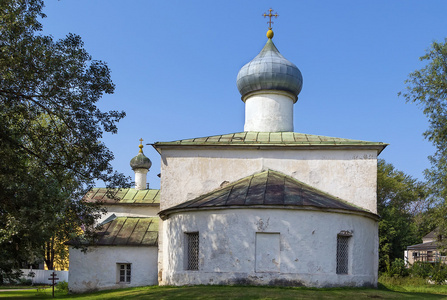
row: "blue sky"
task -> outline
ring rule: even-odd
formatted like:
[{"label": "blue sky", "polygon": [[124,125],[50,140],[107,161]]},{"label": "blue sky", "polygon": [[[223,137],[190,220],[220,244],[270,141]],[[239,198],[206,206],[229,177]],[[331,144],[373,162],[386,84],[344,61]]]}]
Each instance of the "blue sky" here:
[{"label": "blue sky", "polygon": [[[105,134],[103,140],[115,155],[113,166],[119,171],[134,178],[129,162],[138,152],[139,138],[145,139],[143,144],[244,131],[244,106],[236,86],[236,77],[240,68],[258,54],[267,40],[265,34],[268,26],[262,14],[272,7],[280,16],[273,20],[274,42],[281,53],[301,70],[304,80],[303,89],[294,108],[295,132],[390,143],[380,156],[400,170],[416,178],[423,179],[423,170],[430,166],[427,158],[435,149],[421,136],[429,124],[416,104],[408,104],[396,94],[405,88],[404,82],[409,73],[424,66],[418,59],[434,40],[442,42],[447,35],[447,1],[376,0],[372,1],[232,1],[178,1],[52,0],[45,3],[44,33],[62,39],[68,32],[79,34],[84,40],[86,49],[95,59],[107,62],[112,71],[112,79],[116,85],[115,94],[104,96],[99,105],[102,110],[125,110],[128,116],[119,123],[118,135]],[[160,156],[151,146],[145,146],[144,152],[153,162],[148,179],[152,188],[159,188]]]}]

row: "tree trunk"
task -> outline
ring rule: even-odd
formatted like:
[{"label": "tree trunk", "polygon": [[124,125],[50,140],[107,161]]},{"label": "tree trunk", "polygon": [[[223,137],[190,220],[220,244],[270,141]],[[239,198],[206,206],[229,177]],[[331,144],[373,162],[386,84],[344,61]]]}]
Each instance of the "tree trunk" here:
[{"label": "tree trunk", "polygon": [[44,260],[48,270],[54,270],[54,258],[55,254],[54,247],[54,237],[52,237],[50,242],[46,242],[45,256]]}]

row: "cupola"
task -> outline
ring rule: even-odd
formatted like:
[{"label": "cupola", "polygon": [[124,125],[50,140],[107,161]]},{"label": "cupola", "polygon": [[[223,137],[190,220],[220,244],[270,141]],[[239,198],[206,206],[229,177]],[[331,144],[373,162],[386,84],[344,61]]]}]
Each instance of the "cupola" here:
[{"label": "cupola", "polygon": [[288,92],[296,101],[302,88],[303,80],[300,70],[291,62],[281,55],[270,37],[261,51],[254,59],[241,68],[237,76],[237,87],[242,96],[243,102],[251,93],[265,90],[274,90]]},{"label": "cupola", "polygon": [[135,157],[131,159],[130,164],[131,167],[135,173],[135,189],[139,190],[143,190],[146,189],[147,178],[147,174],[152,164],[152,163],[149,158],[144,155],[143,151],[143,147],[142,143],[143,139],[140,139],[139,152]]},{"label": "cupola", "polygon": [[273,15],[271,8],[268,14],[263,15],[270,17],[269,26],[267,33],[267,41],[264,47],[258,55],[251,61],[242,67],[237,76],[237,86],[240,93],[245,104],[245,131],[263,131],[270,132],[293,131],[293,105],[298,99],[298,95],[302,89],[303,79],[301,72],[294,64],[281,55],[272,40],[274,35],[271,26],[271,16],[277,17],[277,14]]}]

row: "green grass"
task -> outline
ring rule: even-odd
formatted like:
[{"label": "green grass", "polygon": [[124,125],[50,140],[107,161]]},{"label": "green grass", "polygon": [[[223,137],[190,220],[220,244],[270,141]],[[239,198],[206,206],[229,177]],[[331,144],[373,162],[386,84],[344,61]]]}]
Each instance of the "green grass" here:
[{"label": "green grass", "polygon": [[379,288],[384,289],[391,291],[398,292],[404,292],[423,293],[445,295],[447,300],[447,285],[428,284],[425,279],[407,277],[403,278],[397,277],[385,277],[383,276],[379,278]]},{"label": "green grass", "polygon": [[9,289],[31,289],[44,288],[49,286],[47,285],[33,285],[35,286],[27,285],[0,285],[0,290]]},{"label": "green grass", "polygon": [[[177,287],[163,287],[155,286],[103,291],[94,293],[77,295],[68,295],[63,292],[56,292],[55,298],[62,299],[183,299],[220,299],[224,300],[239,299],[356,299],[447,299],[447,286],[433,285],[428,285],[424,281],[407,279],[385,278],[381,278],[381,282],[378,289],[348,288],[319,289],[309,288],[267,287],[243,286],[199,286]],[[17,299],[48,299],[52,297],[51,293],[51,289],[47,289],[38,291],[35,289],[24,291],[14,291],[0,292],[0,298]]]}]

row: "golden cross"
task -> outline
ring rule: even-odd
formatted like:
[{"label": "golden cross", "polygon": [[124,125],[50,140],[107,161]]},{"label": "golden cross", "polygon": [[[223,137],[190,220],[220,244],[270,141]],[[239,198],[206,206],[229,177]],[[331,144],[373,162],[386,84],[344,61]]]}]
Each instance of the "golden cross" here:
[{"label": "golden cross", "polygon": [[143,149],[144,146],[142,144],[143,139],[141,137],[139,140],[140,142],[139,149],[140,147],[139,152],[139,153],[143,153],[142,149]]},{"label": "golden cross", "polygon": [[271,24],[275,22],[272,22],[271,19],[273,17],[277,18],[279,15],[277,13],[273,14],[272,13],[273,10],[270,7],[269,12],[269,14],[264,13],[263,16],[265,17],[263,18],[268,17],[269,17],[269,21],[267,22],[269,25],[269,30],[271,30],[272,29]]}]

